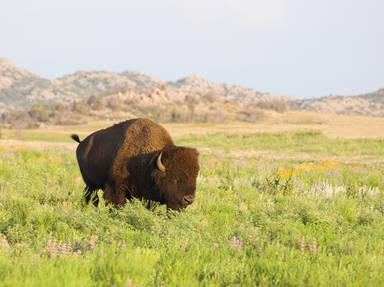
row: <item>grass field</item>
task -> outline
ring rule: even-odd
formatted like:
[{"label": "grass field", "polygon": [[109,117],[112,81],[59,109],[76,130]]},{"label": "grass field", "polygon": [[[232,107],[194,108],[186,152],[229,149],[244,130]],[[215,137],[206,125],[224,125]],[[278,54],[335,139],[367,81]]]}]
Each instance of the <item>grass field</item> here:
[{"label": "grass field", "polygon": [[[83,184],[74,155],[75,143],[66,143],[70,128],[45,131],[21,131],[25,138],[12,139],[12,131],[2,131],[7,139],[0,144],[0,286],[287,286],[384,286],[384,140],[379,133],[361,138],[350,138],[351,130],[342,139],[331,135],[332,129],[324,124],[292,127],[287,123],[288,128],[274,128],[273,133],[247,125],[240,125],[236,128],[220,126],[168,126],[179,144],[197,147],[200,151],[201,168],[196,202],[181,213],[169,213],[160,205],[148,211],[141,202],[130,203],[120,210],[111,210],[103,206],[98,209],[81,206]],[[92,127],[77,127],[84,136]]]}]

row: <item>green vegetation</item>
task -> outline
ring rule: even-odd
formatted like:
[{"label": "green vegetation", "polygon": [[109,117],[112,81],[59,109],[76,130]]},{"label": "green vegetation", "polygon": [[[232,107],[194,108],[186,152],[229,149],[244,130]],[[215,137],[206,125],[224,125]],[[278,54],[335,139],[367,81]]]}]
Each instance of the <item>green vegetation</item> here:
[{"label": "green vegetation", "polygon": [[[135,201],[118,210],[102,206],[98,209],[82,206],[81,199],[83,185],[73,152],[49,148],[37,151],[23,147],[0,146],[0,286],[275,286],[382,286],[384,266],[384,147],[384,140],[362,140],[330,139],[316,132],[227,135],[221,133],[210,135],[190,135],[179,138],[178,144],[201,147],[201,172],[198,179],[197,201],[181,213],[168,212],[160,205],[148,211],[141,202]],[[264,155],[256,155],[256,151],[264,151]]]},{"label": "green vegetation", "polygon": [[292,133],[287,132],[277,133],[234,134],[219,133],[200,135],[190,135],[182,138],[181,143],[185,145],[193,145],[199,147],[222,148],[240,150],[247,150],[251,149],[262,150],[270,150],[282,152],[294,152],[329,155],[350,155],[359,156],[363,155],[372,156],[384,156],[384,139],[334,139],[328,138],[319,132],[315,131],[301,131]]},{"label": "green vegetation", "polygon": [[[34,141],[57,142],[70,142],[74,141],[68,136],[72,133],[69,130],[67,133],[57,132],[45,132],[41,130],[4,130],[4,135],[8,137],[9,138],[14,138],[21,141]],[[85,136],[85,133],[80,135]]]}]

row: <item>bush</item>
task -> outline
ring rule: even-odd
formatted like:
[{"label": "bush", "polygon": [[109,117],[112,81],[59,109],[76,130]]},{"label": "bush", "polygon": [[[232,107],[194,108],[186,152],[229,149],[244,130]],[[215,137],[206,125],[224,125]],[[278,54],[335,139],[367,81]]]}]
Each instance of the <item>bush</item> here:
[{"label": "bush", "polygon": [[261,187],[261,191],[267,193],[276,195],[277,194],[281,194],[286,195],[292,193],[294,187],[293,184],[292,176],[285,177],[281,177],[277,172],[276,174],[274,174],[270,177],[266,177],[264,182]]},{"label": "bush", "polygon": [[217,101],[217,97],[214,93],[210,92],[202,96],[203,101],[206,101],[210,103],[215,103],[213,102]]},{"label": "bush", "polygon": [[89,111],[89,108],[86,103],[85,103],[81,101],[74,101],[72,105],[72,111],[81,113],[85,113]]},{"label": "bush", "polygon": [[11,111],[6,117],[5,122],[9,124],[12,128],[19,128],[17,129],[24,128],[34,128],[38,127],[38,125],[37,120],[31,117],[27,111]]},{"label": "bush", "polygon": [[286,111],[288,108],[287,102],[282,100],[274,99],[275,100],[264,101],[257,103],[256,106],[262,109],[272,110],[278,112],[278,113],[282,113]]},{"label": "bush", "polygon": [[91,96],[90,96],[87,101],[87,104],[93,109],[97,110],[101,110],[103,108],[103,104],[100,98],[101,97]]},{"label": "bush", "polygon": [[47,107],[40,105],[33,105],[31,109],[28,113],[29,117],[36,120],[37,121],[47,123],[49,120],[49,111],[47,108]]},{"label": "bush", "polygon": [[236,119],[240,121],[247,122],[254,122],[263,120],[266,117],[264,112],[263,111],[258,109],[253,109],[255,110],[247,111],[241,111],[236,114]]},{"label": "bush", "polygon": [[174,108],[173,108],[170,113],[170,122],[181,122],[182,120],[182,116],[180,112]]}]

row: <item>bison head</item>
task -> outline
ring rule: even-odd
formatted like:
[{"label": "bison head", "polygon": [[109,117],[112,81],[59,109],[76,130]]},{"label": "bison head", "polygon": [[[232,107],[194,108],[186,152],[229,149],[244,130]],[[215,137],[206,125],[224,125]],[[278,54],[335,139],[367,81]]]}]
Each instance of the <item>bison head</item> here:
[{"label": "bison head", "polygon": [[165,149],[158,154],[155,163],[155,168],[152,173],[156,189],[160,195],[160,202],[167,205],[167,208],[175,210],[179,210],[186,207],[194,201],[196,188],[196,179],[199,171],[198,154],[197,149],[182,147],[171,147]]}]

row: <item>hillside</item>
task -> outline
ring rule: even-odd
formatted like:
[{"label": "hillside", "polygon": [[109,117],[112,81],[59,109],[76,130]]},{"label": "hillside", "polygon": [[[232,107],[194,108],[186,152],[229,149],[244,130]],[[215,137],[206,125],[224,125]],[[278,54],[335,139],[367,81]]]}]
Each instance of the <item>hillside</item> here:
[{"label": "hillside", "polygon": [[29,98],[31,94],[34,94],[38,91],[42,91],[50,87],[50,81],[42,78],[30,72],[20,68],[16,67],[10,60],[6,59],[0,59],[0,107],[3,110],[9,109],[9,107],[24,107]]},{"label": "hillside", "polygon": [[2,113],[14,109],[19,109],[30,108],[33,104],[42,102],[55,103],[66,103],[92,96],[98,96],[109,91],[114,91],[130,89],[140,89],[160,86],[161,82],[150,77],[133,72],[115,73],[101,71],[91,72],[79,72],[53,80],[45,79],[18,67],[8,59],[0,59],[0,103],[3,107]]},{"label": "hillside", "polygon": [[188,76],[179,80],[167,82],[138,72],[126,71],[119,73],[104,71],[81,71],[52,80],[48,80],[17,66],[8,59],[0,59],[0,112],[2,124],[20,125],[24,127],[37,127],[40,123],[53,124],[74,124],[83,123],[95,119],[103,119],[114,120],[140,116],[147,116],[159,121],[174,122],[221,122],[240,121],[255,122],[265,117],[265,111],[270,110],[282,112],[289,108],[297,110],[309,110],[319,112],[375,116],[384,116],[384,89],[371,93],[355,96],[332,96],[300,100],[287,97],[275,96],[238,85],[210,82],[197,75]]},{"label": "hillside", "polygon": [[[166,82],[147,75],[129,71],[118,73],[103,71],[93,71],[89,72],[81,71],[52,80],[48,80],[18,67],[8,59],[0,59],[0,113],[6,113],[13,110],[29,109],[35,104],[70,104],[76,101],[88,100],[91,96],[96,97],[113,94],[120,94],[119,99],[137,102],[142,106],[142,102],[150,102],[154,105],[164,105],[172,103],[178,105],[192,99],[198,100],[202,97],[218,100],[234,101],[244,103],[255,103],[278,99],[267,93],[261,93],[248,88],[235,85],[212,83],[198,76],[189,76],[174,82]],[[161,97],[151,96],[159,94],[159,90],[166,91]],[[128,98],[120,97],[125,94]]]},{"label": "hillside", "polygon": [[381,89],[375,92],[360,95],[352,96],[330,96],[318,98],[292,101],[291,106],[292,108],[302,110],[310,110],[320,112],[326,112],[338,114],[366,115],[373,116],[384,116],[384,89]]}]

